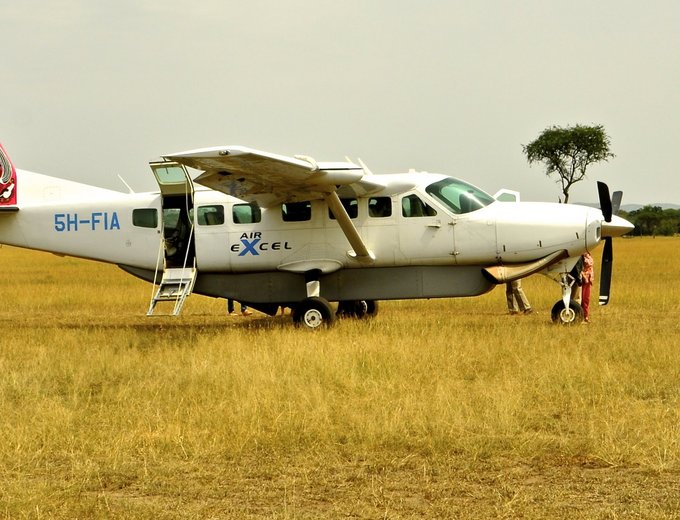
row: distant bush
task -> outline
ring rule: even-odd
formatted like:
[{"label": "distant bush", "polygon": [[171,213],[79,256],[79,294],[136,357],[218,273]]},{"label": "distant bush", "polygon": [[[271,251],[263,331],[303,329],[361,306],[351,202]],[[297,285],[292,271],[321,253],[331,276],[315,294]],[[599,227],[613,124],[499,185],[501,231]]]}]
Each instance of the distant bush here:
[{"label": "distant bush", "polygon": [[634,235],[653,235],[671,236],[680,233],[680,210],[674,209],[663,209],[658,206],[647,205],[637,210],[629,212],[621,212],[621,216],[625,218],[635,225],[635,230],[631,233]]}]

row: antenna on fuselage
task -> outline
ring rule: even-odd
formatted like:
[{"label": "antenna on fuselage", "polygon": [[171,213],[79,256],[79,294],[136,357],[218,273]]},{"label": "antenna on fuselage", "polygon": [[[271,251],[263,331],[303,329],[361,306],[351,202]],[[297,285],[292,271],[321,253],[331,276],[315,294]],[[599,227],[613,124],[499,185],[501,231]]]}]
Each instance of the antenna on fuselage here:
[{"label": "antenna on fuselage", "polygon": [[121,175],[117,174],[118,177],[121,181],[127,188],[128,189],[130,194],[134,194],[135,193],[134,191],[129,185],[122,177]]},{"label": "antenna on fuselage", "polygon": [[359,158],[357,158],[360,165],[364,171],[367,175],[373,175],[373,173],[363,161]]},{"label": "antenna on fuselage", "polygon": [[[362,158],[357,158],[357,161],[363,170],[366,175],[373,175],[373,173],[368,167],[361,159]],[[351,163],[353,162],[348,156],[344,156],[347,161],[347,162]]]}]

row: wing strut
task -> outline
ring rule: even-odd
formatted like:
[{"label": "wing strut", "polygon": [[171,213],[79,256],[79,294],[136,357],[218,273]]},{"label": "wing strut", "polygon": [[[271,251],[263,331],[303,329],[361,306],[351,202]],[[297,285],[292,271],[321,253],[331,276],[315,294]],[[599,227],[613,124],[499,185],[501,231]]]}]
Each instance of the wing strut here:
[{"label": "wing strut", "polygon": [[349,256],[357,260],[362,263],[374,263],[375,257],[373,253],[369,251],[351,220],[346,210],[342,204],[339,197],[335,191],[325,195],[325,200],[354,251],[348,252]]}]

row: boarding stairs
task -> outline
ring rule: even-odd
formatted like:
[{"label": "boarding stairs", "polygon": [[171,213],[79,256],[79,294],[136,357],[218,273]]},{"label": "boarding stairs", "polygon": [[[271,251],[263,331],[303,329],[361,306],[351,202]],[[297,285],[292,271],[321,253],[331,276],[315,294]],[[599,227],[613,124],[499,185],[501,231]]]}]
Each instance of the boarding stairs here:
[{"label": "boarding stairs", "polygon": [[[186,299],[192,293],[198,270],[194,267],[177,267],[175,268],[166,268],[157,290],[152,298],[147,314],[147,316],[153,316],[168,315],[176,316],[179,314]],[[159,313],[156,312],[156,307],[159,302],[175,302],[171,312]]]}]

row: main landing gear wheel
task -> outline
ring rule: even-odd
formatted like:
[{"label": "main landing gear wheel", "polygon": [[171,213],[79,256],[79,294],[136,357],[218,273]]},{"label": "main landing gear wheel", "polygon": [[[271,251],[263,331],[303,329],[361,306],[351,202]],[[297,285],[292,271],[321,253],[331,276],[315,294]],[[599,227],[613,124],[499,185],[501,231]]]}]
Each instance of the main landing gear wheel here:
[{"label": "main landing gear wheel", "polygon": [[293,321],[298,326],[303,326],[308,329],[313,330],[326,326],[331,326],[335,320],[335,314],[330,304],[326,299],[319,297],[309,297],[296,305],[293,311]]},{"label": "main landing gear wheel", "polygon": [[355,301],[343,301],[339,302],[338,307],[337,316],[342,317],[352,317],[360,319],[370,317],[374,317],[378,312],[378,302],[373,300],[357,300]]},{"label": "main landing gear wheel", "polygon": [[551,318],[554,323],[568,325],[579,323],[583,320],[584,316],[583,310],[580,304],[572,300],[570,301],[568,310],[566,309],[562,300],[558,300],[553,307],[551,313]]}]

